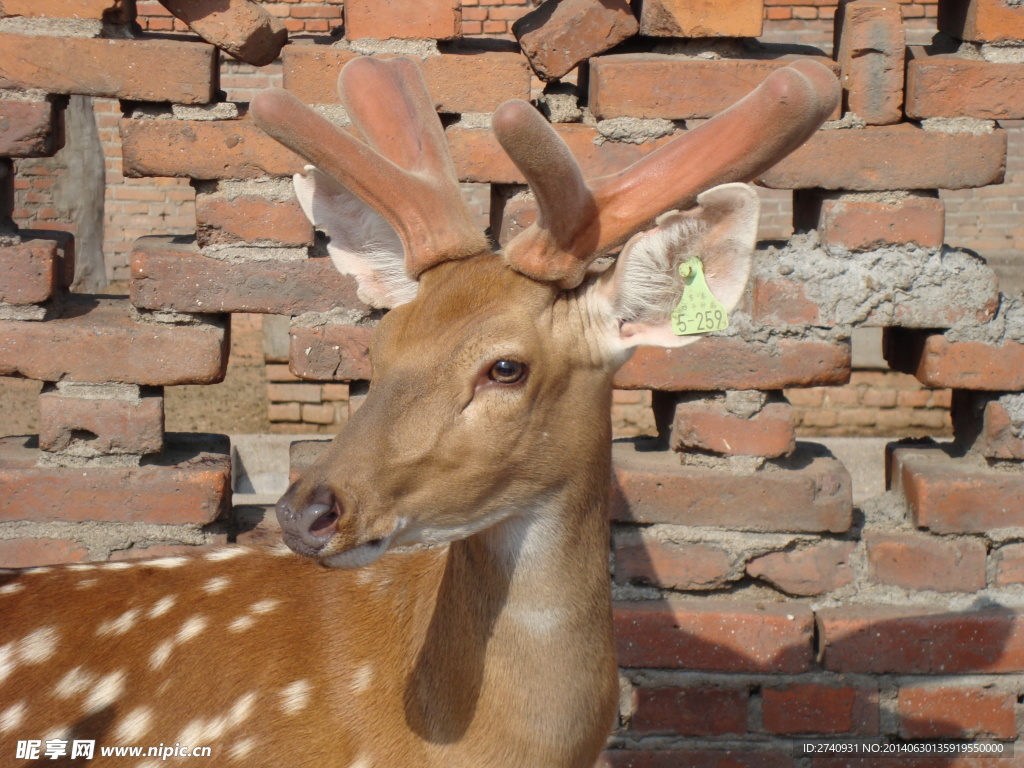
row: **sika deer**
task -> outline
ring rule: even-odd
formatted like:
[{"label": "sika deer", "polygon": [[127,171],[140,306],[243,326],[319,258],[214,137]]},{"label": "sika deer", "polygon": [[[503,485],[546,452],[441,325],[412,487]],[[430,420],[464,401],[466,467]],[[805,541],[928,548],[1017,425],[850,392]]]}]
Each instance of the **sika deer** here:
[{"label": "sika deer", "polygon": [[[491,252],[463,205],[441,127],[416,66],[407,60],[358,59],[346,66],[338,85],[360,138],[329,123],[284,91],[265,91],[250,107],[260,126],[315,165],[294,180],[307,215],[331,237],[330,251],[340,269],[355,275],[366,302],[393,310],[378,324],[373,343],[374,381],[365,404],[315,465],[288,490],[277,509],[289,552],[225,549],[194,557],[29,570],[0,588],[0,754],[13,756],[18,739],[96,739],[99,745],[212,746],[216,765],[377,767],[590,767],[598,757],[615,716],[617,687],[607,567],[611,379],[638,344],[683,345],[696,337],[673,334],[668,319],[684,287],[677,266],[699,256],[711,290],[726,307],[736,304],[744,288],[757,227],[757,195],[738,181],[751,179],[803,142],[835,107],[839,86],[825,67],[805,61],[780,70],[738,105],[619,174],[586,183],[566,146],[528,103],[508,102],[494,114],[494,131],[537,195],[539,221],[498,253]],[[615,265],[602,272],[590,267],[595,257],[626,241]],[[92,765],[124,764],[97,752]]]}]

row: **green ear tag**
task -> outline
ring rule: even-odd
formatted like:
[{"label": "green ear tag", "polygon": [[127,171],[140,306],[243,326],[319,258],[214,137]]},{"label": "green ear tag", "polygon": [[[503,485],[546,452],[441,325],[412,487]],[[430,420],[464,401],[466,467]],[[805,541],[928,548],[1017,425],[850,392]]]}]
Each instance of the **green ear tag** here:
[{"label": "green ear tag", "polygon": [[679,265],[679,273],[685,280],[684,290],[678,304],[671,315],[672,332],[678,336],[706,333],[728,328],[728,317],[726,308],[712,294],[706,283],[702,263],[699,258],[694,257]]}]

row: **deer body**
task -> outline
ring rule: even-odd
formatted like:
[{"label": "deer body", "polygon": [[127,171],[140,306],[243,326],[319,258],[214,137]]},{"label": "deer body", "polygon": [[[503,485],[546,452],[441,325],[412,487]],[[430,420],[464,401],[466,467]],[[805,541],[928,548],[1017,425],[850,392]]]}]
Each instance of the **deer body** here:
[{"label": "deer body", "polygon": [[[373,332],[371,393],[341,434],[280,500],[277,511],[288,550],[228,549],[146,562],[71,566],[0,577],[0,751],[22,739],[95,739],[98,746],[176,744],[214,749],[218,765],[440,768],[588,768],[597,759],[614,718],[617,685],[607,564],[611,378],[639,343],[679,347],[695,338],[675,336],[667,322],[684,289],[678,267],[684,258],[700,257],[709,288],[729,308],[742,297],[757,229],[757,196],[743,184],[711,184],[752,177],[800,144],[835,107],[839,85],[826,69],[806,62],[779,71],[739,105],[618,175],[587,184],[564,144],[529,104],[510,101],[495,114],[494,131],[537,193],[539,222],[494,254],[465,213],[439,122],[416,67],[407,60],[357,59],[345,67],[338,86],[361,139],[334,126],[282,90],[255,99],[251,111],[263,128],[316,165],[294,179],[306,214],[331,238],[329,249],[340,269],[355,276],[365,302],[390,309]],[[595,257],[628,239],[613,267],[593,268]],[[650,232],[651,218],[673,206],[691,207],[661,216]],[[749,123],[767,133],[753,142]]]}]

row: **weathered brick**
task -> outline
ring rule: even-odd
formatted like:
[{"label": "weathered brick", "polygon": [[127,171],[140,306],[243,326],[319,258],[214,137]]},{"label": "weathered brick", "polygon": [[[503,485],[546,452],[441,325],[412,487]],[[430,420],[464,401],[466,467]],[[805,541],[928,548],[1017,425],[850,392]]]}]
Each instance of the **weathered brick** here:
[{"label": "weathered brick", "polygon": [[1024,460],[1024,428],[1014,425],[1008,406],[1019,408],[1024,404],[1024,396],[1017,394],[1005,394],[960,390],[953,393],[952,404],[952,416],[954,432],[959,443],[990,459]]},{"label": "weathered brick", "polygon": [[[950,133],[925,130],[909,123],[893,126],[878,126],[861,129],[818,131],[811,139],[764,174],[758,181],[765,186],[782,189],[811,188],[862,191],[918,189],[956,189],[985,186],[1003,181],[1006,158],[1006,134],[998,130],[988,134]],[[930,157],[930,162],[921,164],[920,157]],[[834,162],[837,157],[843,158],[843,163]]]},{"label": "weathered brick", "polygon": [[668,445],[674,450],[699,449],[727,455],[751,455],[771,458],[791,454],[796,447],[792,408],[787,402],[768,402],[753,416],[744,418],[729,411],[724,400],[685,399],[675,405]]},{"label": "weathered brick", "polygon": [[938,22],[939,30],[959,39],[977,42],[1017,42],[1024,41],[1024,6],[1009,0],[943,0],[939,3]]},{"label": "weathered brick", "polygon": [[915,525],[940,533],[986,533],[993,529],[1024,526],[1024,472],[1019,466],[1016,471],[994,470],[968,458],[955,458],[948,455],[941,446],[894,445],[889,445],[891,487],[904,495]]},{"label": "weathered brick", "polygon": [[1009,544],[1001,547],[992,554],[996,569],[994,581],[995,586],[1005,586],[1013,584],[1024,584],[1024,544]]},{"label": "weathered brick", "polygon": [[53,241],[39,240],[32,240],[18,245],[0,246],[0,302],[18,305],[25,305],[44,302],[51,298],[61,284],[57,244]]},{"label": "weathered brick", "polygon": [[812,640],[813,614],[805,605],[753,603],[720,600],[692,601],[663,600],[613,603],[613,613],[619,664],[626,667],[678,668],[722,672],[770,672],[776,674],[790,674],[808,671],[813,655]]},{"label": "weathered brick", "polygon": [[950,341],[940,332],[898,328],[887,328],[885,336],[884,355],[892,369],[913,375],[926,386],[937,388],[968,389],[995,391],[1024,391],[1024,343],[1006,340],[1000,344],[980,341]]},{"label": "weathered brick", "polygon": [[1,0],[0,5],[0,17],[53,18],[104,20],[114,24],[125,24],[135,19],[135,3],[122,0]]},{"label": "weathered brick", "polygon": [[888,245],[914,243],[931,248],[942,246],[944,237],[945,205],[939,198],[912,196],[892,201],[863,199],[812,190],[798,190],[794,196],[794,227],[804,231],[817,230],[820,242],[825,245],[841,247],[851,251],[869,251]]},{"label": "weathered brick", "polygon": [[613,448],[613,481],[611,513],[614,520],[642,523],[670,523],[699,526],[703,525],[753,531],[842,532],[850,527],[852,512],[851,480],[844,466],[834,459],[807,455],[798,450],[793,460],[797,467],[738,476],[726,471],[681,465],[677,456],[669,451],[638,451],[630,443],[617,443]]},{"label": "weathered brick", "polygon": [[728,581],[733,559],[728,553],[711,545],[664,543],[652,538],[645,538],[642,543],[620,545],[615,548],[615,580],[620,584],[641,583],[681,590],[715,589],[724,586]]},{"label": "weathered brick", "polygon": [[1017,734],[1014,711],[1015,697],[1012,692],[998,689],[945,686],[904,686],[899,689],[897,704],[900,736],[905,739],[949,738],[966,739],[992,738],[997,739],[1013,739]]},{"label": "weathered brick", "polygon": [[345,35],[348,39],[370,38],[383,39],[399,38],[404,39],[452,39],[461,36],[462,13],[460,0],[388,0],[386,11],[382,11],[378,0],[346,0],[344,5]]},{"label": "weathered brick", "polygon": [[290,402],[288,403],[275,403],[271,402],[268,406],[268,419],[272,422],[297,422],[301,420],[301,407],[299,403]]},{"label": "weathered brick", "polygon": [[899,122],[903,116],[904,64],[905,37],[900,4],[883,0],[840,0],[835,20],[835,45],[836,57],[841,66],[841,80],[846,111],[854,113],[871,125],[885,125]]},{"label": "weathered brick", "polygon": [[162,4],[173,14],[184,22],[200,37],[238,59],[256,66],[264,66],[274,61],[287,41],[288,33],[283,23],[258,4],[248,0],[173,0],[161,0]]},{"label": "weathered brick", "polygon": [[518,19],[512,26],[512,31],[534,70],[543,80],[550,81],[562,77],[582,62],[615,46],[637,33],[639,25],[628,3],[624,0],[548,0],[537,8]]},{"label": "weathered brick", "polygon": [[[454,124],[445,130],[457,173],[461,181],[503,184],[525,184],[525,179],[501,147],[492,131],[485,129],[473,129]],[[628,166],[667,143],[675,134],[640,144],[607,141],[600,144],[594,142],[600,136],[594,127],[577,124],[558,124],[553,127],[567,144],[580,165],[585,177],[590,178],[611,174]]]},{"label": "weathered brick", "polygon": [[691,686],[658,688],[638,687],[633,694],[633,712],[629,730],[642,733],[663,732],[687,736],[703,736],[744,735],[747,729],[749,691],[745,689],[729,689]]},{"label": "weathered brick", "polygon": [[0,541],[0,568],[22,568],[70,563],[79,563],[88,560],[89,554],[87,548],[77,541],[47,538],[19,538]]},{"label": "weathered brick", "polygon": [[1019,611],[1001,608],[961,612],[943,612],[928,608],[883,606],[852,606],[821,609],[816,612],[819,640],[823,653],[823,664],[826,669],[847,673],[888,674],[945,674],[1021,672],[1024,668],[1024,615]]},{"label": "weathered brick", "polygon": [[750,311],[754,320],[767,326],[780,325],[821,325],[821,306],[807,296],[805,282],[800,280],[787,280],[778,275],[764,276],[755,273],[750,279]]},{"label": "weathered brick", "polygon": [[53,104],[48,101],[22,101],[0,100],[0,157],[43,157],[53,155],[63,144],[63,137],[58,123],[59,117]]},{"label": "weathered brick", "polygon": [[159,453],[164,447],[164,411],[162,394],[146,393],[138,398],[96,397],[79,397],[53,390],[39,395],[39,445],[44,451],[65,452],[77,442],[85,444],[77,447],[76,453],[81,455],[136,454]]},{"label": "weathered brick", "polygon": [[913,533],[887,533],[870,531],[863,534],[869,570],[869,578],[873,581],[913,590],[932,590],[940,592],[972,592],[986,587],[986,546],[979,540],[945,540],[932,536]]},{"label": "weathered brick", "polygon": [[[727,108],[750,92],[774,71],[804,57],[786,55],[775,59],[730,59],[706,60],[670,55],[642,53],[605,56],[590,61],[589,107],[598,118],[632,117],[677,119],[708,118]],[[823,57],[813,59],[832,68],[838,75],[838,66]]]},{"label": "weathered brick", "polygon": [[834,541],[823,541],[791,551],[774,552],[752,559],[746,566],[747,576],[766,581],[786,593],[799,596],[809,596],[823,594],[840,588],[852,582],[854,577],[850,559],[856,542]]},{"label": "weathered brick", "polygon": [[226,261],[200,255],[192,245],[171,243],[168,238],[148,237],[137,241],[131,260],[131,300],[135,306],[151,309],[170,309],[186,312],[249,312],[282,315],[295,315],[307,312],[326,312],[336,308],[369,309],[357,298],[355,278],[340,274],[330,259],[320,258],[294,260]]},{"label": "weathered brick", "polygon": [[794,683],[780,688],[766,687],[762,692],[762,707],[764,728],[769,733],[783,735],[859,734],[877,734],[879,730],[878,689],[874,687],[834,686],[816,683]]},{"label": "weathered brick", "polygon": [[250,120],[186,121],[182,120],[141,120],[125,119],[120,122],[124,176],[131,178],[154,176],[189,177],[195,179],[246,179],[267,176],[289,176],[303,170],[304,161],[261,130]]},{"label": "weathered brick", "polygon": [[847,383],[849,378],[850,352],[849,343],[806,339],[780,339],[766,344],[746,341],[732,337],[706,337],[697,343],[681,348],[639,347],[627,364],[616,373],[614,381],[616,387],[626,389],[654,389],[667,391],[749,389],[776,390],[794,386],[815,386]]},{"label": "weathered brick", "polygon": [[921,48],[911,47],[907,70],[906,97],[906,114],[913,118],[946,117],[967,117],[981,119],[1024,119],[1024,105],[1019,95],[1024,89],[1024,63],[998,63],[964,59],[954,55],[942,55],[928,56]]},{"label": "weathered brick", "polygon": [[[427,57],[418,62],[437,109],[441,113],[492,112],[504,101],[515,98],[527,100],[530,96],[530,71],[523,56],[513,53],[478,50],[467,50]],[[283,86],[307,104],[340,104],[337,86],[338,75],[345,64],[357,55],[352,52],[319,46],[288,46],[283,53]]]},{"label": "weathered brick", "polygon": [[322,388],[319,383],[307,382],[299,383],[284,383],[268,384],[267,389],[268,399],[273,402],[281,402],[292,401],[302,403],[322,403]]},{"label": "weathered brick", "polygon": [[330,324],[309,327],[291,325],[289,362],[291,370],[301,378],[348,381],[372,378],[369,354],[370,341],[373,331],[371,327]]},{"label": "weathered brick", "polygon": [[56,45],[52,37],[0,33],[0,47],[5,53],[0,60],[0,77],[21,88],[37,88],[52,93],[78,94],[143,101],[186,103],[207,103],[212,101],[218,86],[218,59],[215,48],[204,43],[162,40],[97,39],[63,36]]},{"label": "weathered brick", "polygon": [[227,438],[209,435],[168,435],[167,445],[158,462],[138,467],[97,467],[55,468],[35,466],[38,450],[27,445],[24,437],[0,438],[0,522],[20,520],[36,522],[81,521],[169,524],[208,524],[230,507],[230,480],[231,464]]},{"label": "weathered brick", "polygon": [[313,245],[314,229],[294,196],[284,200],[277,200],[257,195],[237,195],[232,197],[216,194],[198,194],[196,200],[197,240],[200,246],[240,244],[258,244],[300,247]]},{"label": "weathered brick", "polygon": [[224,327],[209,320],[200,320],[194,325],[163,325],[135,319],[126,300],[80,296],[69,297],[60,317],[42,322],[0,321],[0,375],[18,375],[41,381],[117,382],[156,386],[221,382],[225,374],[228,350],[228,337]]},{"label": "weathered brick", "polygon": [[338,422],[338,409],[332,404],[305,404],[301,406],[302,421],[306,423],[322,425],[329,425]]},{"label": "weathered brick", "polygon": [[[781,751],[762,748],[746,751],[730,747],[728,750],[673,750],[675,749],[642,751],[636,750],[607,750],[602,757],[607,761],[607,768],[678,768],[682,766],[689,768],[792,768],[795,764],[789,754]],[[600,761],[596,768],[606,768]]]},{"label": "weathered brick", "polygon": [[680,37],[757,37],[762,34],[763,0],[724,0],[696,3],[685,0],[645,0],[641,5],[640,22],[640,34],[647,36]]}]

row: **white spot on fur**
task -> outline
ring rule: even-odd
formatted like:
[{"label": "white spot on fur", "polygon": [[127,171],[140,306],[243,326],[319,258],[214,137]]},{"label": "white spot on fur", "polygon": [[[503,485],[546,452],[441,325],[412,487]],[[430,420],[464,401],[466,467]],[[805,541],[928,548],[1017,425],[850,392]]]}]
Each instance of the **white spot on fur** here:
[{"label": "white spot on fur", "polygon": [[0,647],[0,684],[6,679],[16,666],[17,662],[15,656],[15,643],[9,643]]},{"label": "white spot on fur", "polygon": [[169,595],[162,598],[155,603],[147,615],[149,619],[154,619],[164,615],[173,607],[176,602],[176,596],[173,595]]},{"label": "white spot on fur", "polygon": [[149,731],[152,718],[152,711],[146,707],[139,707],[127,714],[115,727],[113,734],[116,741],[123,744],[137,741]]},{"label": "white spot on fur", "polygon": [[249,692],[238,699],[232,707],[228,717],[228,727],[233,728],[238,727],[251,715],[253,707],[257,699],[257,695],[253,692]]},{"label": "white spot on fur", "polygon": [[255,624],[255,620],[250,616],[246,615],[238,618],[231,622],[228,626],[228,630],[234,633],[242,632],[250,628]]},{"label": "white spot on fur", "polygon": [[66,699],[83,692],[92,685],[97,675],[86,672],[79,666],[68,672],[58,683],[54,690],[54,696],[59,699]]},{"label": "white spot on fur", "polygon": [[369,758],[364,757],[360,757],[348,768],[371,768],[372,764]]},{"label": "white spot on fur", "polygon": [[204,584],[202,588],[203,591],[209,594],[215,594],[224,590],[229,585],[231,580],[225,577],[215,577]]},{"label": "white spot on fur", "polygon": [[0,587],[0,595],[11,594],[21,591],[25,588],[23,584],[16,582]]},{"label": "white spot on fur", "polygon": [[293,682],[288,685],[280,692],[281,700],[281,709],[287,715],[295,715],[307,706],[311,689],[310,683],[307,680],[301,679]]},{"label": "white spot on fur", "polygon": [[66,566],[66,569],[70,571],[85,571],[97,569],[97,565],[93,564],[74,564]]},{"label": "white spot on fur", "polygon": [[184,643],[192,639],[202,632],[207,624],[207,619],[202,616],[193,616],[186,621],[179,630],[175,638],[176,642],[180,644]]},{"label": "white spot on fur", "polygon": [[53,729],[45,734],[42,739],[45,745],[45,742],[57,739],[67,740],[71,733],[71,726],[63,726],[58,728]]},{"label": "white spot on fur", "polygon": [[106,563],[99,567],[105,570],[123,570],[128,569],[134,567],[134,563],[125,562],[112,562]]},{"label": "white spot on fur", "polygon": [[279,557],[289,556],[294,554],[292,550],[288,546],[284,544],[279,544],[271,549],[271,555]]},{"label": "white spot on fur", "polygon": [[224,561],[232,559],[247,553],[249,549],[242,547],[228,547],[211,551],[205,554],[204,558],[209,561]]},{"label": "white spot on fur", "polygon": [[88,694],[83,705],[83,711],[86,716],[99,712],[112,704],[121,696],[124,686],[124,681],[126,674],[124,669],[102,677]]},{"label": "white spot on fur", "polygon": [[143,565],[165,569],[173,569],[184,565],[189,562],[189,558],[182,556],[172,556],[143,562]]},{"label": "white spot on fur", "polygon": [[34,631],[20,641],[18,651],[20,659],[25,664],[36,664],[44,662],[50,658],[55,652],[57,640],[57,634],[55,629],[51,627],[44,627]]},{"label": "white spot on fur", "polygon": [[94,578],[87,578],[79,581],[76,585],[76,589],[86,589],[93,586],[98,583],[98,579]]},{"label": "white spot on fur", "polygon": [[252,738],[245,738],[233,744],[229,748],[228,754],[231,759],[240,760],[248,756],[255,746],[255,740]]},{"label": "white spot on fur", "polygon": [[132,608],[114,620],[105,622],[96,630],[96,637],[103,637],[107,635],[119,636],[130,630],[137,620],[139,613],[138,608]]},{"label": "white spot on fur", "polygon": [[253,614],[259,615],[268,613],[274,610],[280,603],[280,601],[276,599],[265,599],[260,601],[259,601],[250,606],[249,612]]},{"label": "white spot on fur", "polygon": [[26,702],[22,701],[9,707],[0,714],[0,733],[5,733],[13,730],[19,726],[24,718],[27,708]]},{"label": "white spot on fur", "polygon": [[367,664],[360,667],[354,674],[351,686],[352,691],[357,694],[364,692],[370,685],[374,676],[374,671],[372,665]]},{"label": "white spot on fur", "polygon": [[151,655],[149,665],[151,670],[156,670],[162,667],[168,660],[174,648],[175,643],[171,640],[165,640],[158,645]]}]

